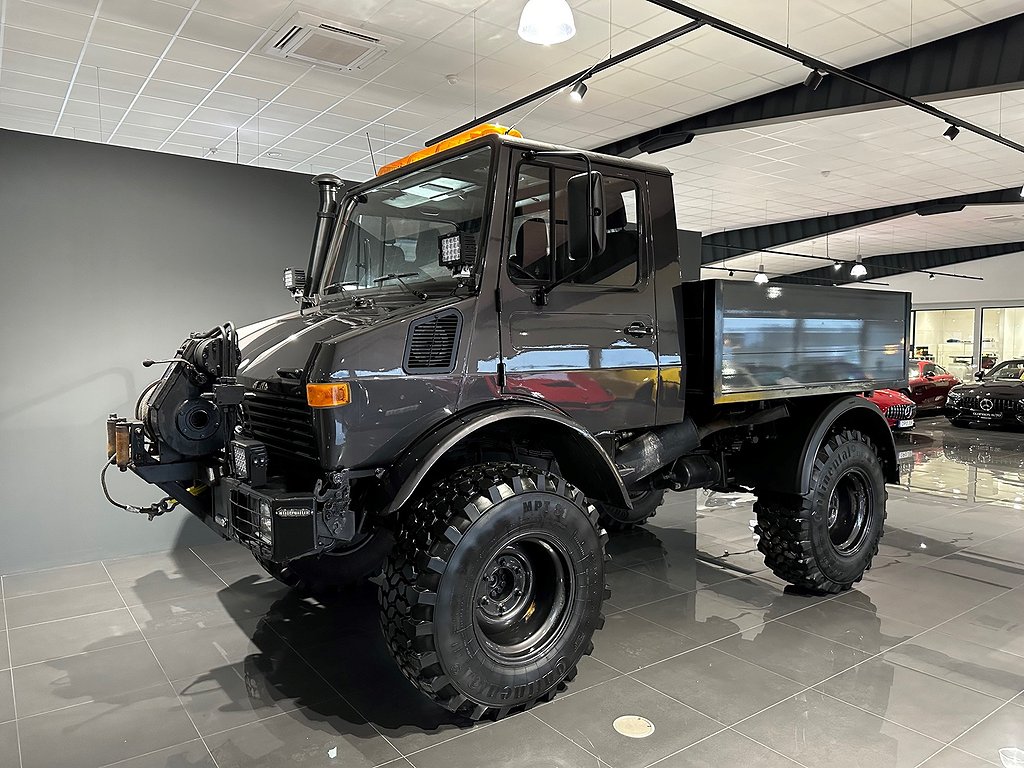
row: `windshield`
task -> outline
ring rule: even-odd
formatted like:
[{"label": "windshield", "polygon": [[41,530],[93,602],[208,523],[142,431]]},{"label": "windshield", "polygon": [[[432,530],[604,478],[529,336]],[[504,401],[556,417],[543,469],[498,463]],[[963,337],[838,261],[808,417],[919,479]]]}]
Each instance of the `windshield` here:
[{"label": "windshield", "polygon": [[986,378],[998,380],[1020,380],[1024,379],[1024,361],[1009,361],[995,368]]},{"label": "windshield", "polygon": [[332,243],[321,295],[397,284],[416,285],[416,292],[451,291],[459,284],[450,270],[439,264],[439,237],[457,232],[477,235],[478,248],[482,251],[482,231],[487,204],[486,195],[491,170],[492,150],[485,147],[405,175],[348,199],[340,239]]}]

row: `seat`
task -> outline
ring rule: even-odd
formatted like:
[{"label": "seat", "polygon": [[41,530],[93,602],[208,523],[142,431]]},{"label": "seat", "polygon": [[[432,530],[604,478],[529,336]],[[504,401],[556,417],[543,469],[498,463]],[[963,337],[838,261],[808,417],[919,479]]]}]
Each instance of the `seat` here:
[{"label": "seat", "polygon": [[525,277],[524,273],[531,275],[534,279],[543,280],[550,279],[550,265],[548,243],[548,227],[546,222],[539,218],[532,218],[524,221],[520,227],[516,239],[515,252],[510,258],[510,262],[519,268],[511,270],[513,279]]},{"label": "seat", "polygon": [[[606,209],[606,246],[602,254],[595,256],[591,263],[574,279],[574,283],[589,284],[596,284],[619,272],[630,264],[637,264],[639,259],[639,233],[632,229],[627,229],[628,221],[624,202],[621,193],[607,193],[605,205]],[[636,271],[628,284],[635,283]]]}]

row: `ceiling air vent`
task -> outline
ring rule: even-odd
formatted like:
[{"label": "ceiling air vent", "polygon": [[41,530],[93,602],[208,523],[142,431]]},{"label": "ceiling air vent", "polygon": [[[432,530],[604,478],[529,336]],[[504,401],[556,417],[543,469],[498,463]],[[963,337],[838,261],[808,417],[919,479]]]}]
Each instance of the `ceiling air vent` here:
[{"label": "ceiling air vent", "polygon": [[337,70],[353,70],[362,69],[400,44],[400,40],[384,36],[373,31],[319,18],[311,14],[299,12],[278,30],[272,34],[262,52],[279,58],[292,59]]}]

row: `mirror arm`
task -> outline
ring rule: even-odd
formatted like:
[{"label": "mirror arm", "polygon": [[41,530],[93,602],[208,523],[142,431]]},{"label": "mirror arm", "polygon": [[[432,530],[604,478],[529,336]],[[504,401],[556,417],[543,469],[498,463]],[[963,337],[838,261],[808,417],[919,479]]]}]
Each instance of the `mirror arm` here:
[{"label": "mirror arm", "polygon": [[[594,210],[593,189],[589,181],[593,172],[591,158],[584,152],[572,150],[536,150],[528,152],[524,155],[524,160],[530,160],[540,157],[572,157],[579,158],[584,162],[588,179],[587,197],[588,209],[592,218]],[[562,276],[554,281],[537,287],[532,300],[536,306],[543,306],[547,304],[547,295],[556,287],[568,281],[588,268],[593,258],[593,237],[588,235],[588,242],[587,257],[584,263],[574,271]]]}]

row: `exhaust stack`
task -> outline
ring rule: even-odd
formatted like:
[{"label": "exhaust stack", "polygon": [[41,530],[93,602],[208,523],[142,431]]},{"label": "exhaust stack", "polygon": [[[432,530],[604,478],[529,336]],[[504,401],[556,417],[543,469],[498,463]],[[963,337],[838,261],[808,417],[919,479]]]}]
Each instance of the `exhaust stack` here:
[{"label": "exhaust stack", "polygon": [[311,182],[319,187],[320,201],[316,226],[306,273],[306,280],[303,289],[303,296],[308,298],[313,290],[321,281],[327,250],[337,223],[340,204],[340,191],[344,182],[335,174],[322,174],[315,177]]}]

